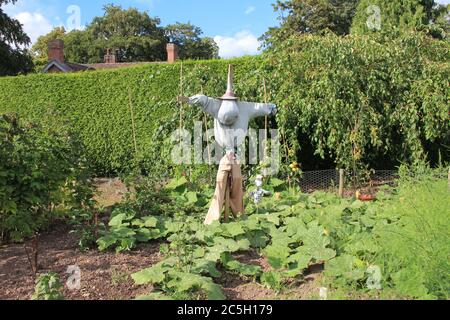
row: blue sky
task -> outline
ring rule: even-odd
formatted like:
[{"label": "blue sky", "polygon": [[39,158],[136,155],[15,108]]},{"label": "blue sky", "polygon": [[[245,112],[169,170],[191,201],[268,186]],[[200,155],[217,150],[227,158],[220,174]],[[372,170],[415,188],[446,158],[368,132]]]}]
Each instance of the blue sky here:
[{"label": "blue sky", "polygon": [[[5,11],[19,20],[24,26],[25,31],[29,34],[33,42],[41,35],[48,33],[54,27],[63,25],[69,30],[74,27],[80,28],[90,22],[93,17],[101,15],[103,6],[108,3],[118,4],[125,8],[134,7],[144,11],[148,11],[151,16],[158,16],[161,20],[161,24],[165,25],[177,22],[190,22],[202,28],[204,35],[214,37],[220,48],[220,56],[225,57],[239,56],[247,54],[256,54],[259,46],[258,39],[269,27],[278,25],[277,14],[273,10],[272,4],[276,0],[103,0],[99,1],[87,0],[18,0],[14,6],[10,5],[5,7]],[[450,0],[437,0],[441,3],[449,4]]]}]

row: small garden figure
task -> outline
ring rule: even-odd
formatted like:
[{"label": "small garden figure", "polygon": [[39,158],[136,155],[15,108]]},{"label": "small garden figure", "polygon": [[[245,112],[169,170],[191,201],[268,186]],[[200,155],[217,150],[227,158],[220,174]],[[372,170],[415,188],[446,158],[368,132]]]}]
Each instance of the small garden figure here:
[{"label": "small garden figure", "polygon": [[262,175],[258,175],[255,180],[256,190],[252,191],[250,194],[254,201],[254,204],[258,207],[264,196],[269,195],[272,193],[269,191],[267,191],[262,188],[263,182],[263,177]]}]

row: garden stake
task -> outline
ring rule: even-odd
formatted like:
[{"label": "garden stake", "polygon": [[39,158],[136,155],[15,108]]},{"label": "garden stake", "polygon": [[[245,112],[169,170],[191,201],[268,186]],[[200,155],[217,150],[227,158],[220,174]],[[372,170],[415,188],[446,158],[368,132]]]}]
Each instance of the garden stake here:
[{"label": "garden stake", "polygon": [[[181,134],[183,126],[183,101],[181,100],[179,100],[180,106],[180,120],[179,127],[180,143],[181,145],[182,139]],[[183,64],[181,61],[180,74],[180,85],[179,89],[180,93],[180,97],[184,95],[183,90]]]},{"label": "garden stake", "polygon": [[132,102],[131,88],[129,88],[129,105],[131,117],[132,123],[132,129],[134,145],[135,149],[135,153],[136,155],[138,154],[138,150],[136,136],[136,130],[135,125],[134,112]]},{"label": "garden stake", "polygon": [[344,187],[345,173],[344,169],[340,169],[339,172],[339,197],[343,198],[344,196]]},{"label": "garden stake", "polygon": [[449,167],[448,174],[448,187],[450,191],[450,169]]},{"label": "garden stake", "polygon": [[[211,159],[211,153],[209,141],[208,127],[208,123],[207,114],[204,112],[203,111],[204,119],[206,134],[207,145],[208,159],[208,164],[210,165],[212,164]],[[201,94],[203,94],[203,87],[201,84]]]},{"label": "garden stake", "polygon": [[[266,114],[265,119],[265,140],[266,146],[264,147],[267,147],[268,143],[268,117]],[[263,79],[264,96],[264,100],[267,105],[268,98],[267,100],[267,95],[266,82],[264,77]],[[265,150],[265,154],[267,151],[268,150]]]},{"label": "garden stake", "polygon": [[24,247],[27,257],[29,263],[32,271],[35,276],[36,276],[38,269],[38,238],[39,234],[37,232],[34,237],[33,237],[31,241],[32,245],[30,252],[26,244],[24,244]]}]

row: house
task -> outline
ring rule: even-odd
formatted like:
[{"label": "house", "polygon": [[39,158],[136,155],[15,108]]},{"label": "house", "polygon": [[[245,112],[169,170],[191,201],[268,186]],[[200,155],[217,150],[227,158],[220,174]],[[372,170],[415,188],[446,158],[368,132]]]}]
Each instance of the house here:
[{"label": "house", "polygon": [[[49,41],[48,48],[48,56],[49,62],[43,70],[44,73],[63,73],[85,71],[90,71],[104,69],[112,69],[128,67],[138,64],[142,64],[142,62],[128,63],[116,62],[116,55],[111,53],[110,49],[108,49],[104,57],[104,62],[95,64],[81,64],[65,61],[64,48],[64,42],[59,39]],[[167,46],[167,63],[174,63],[178,58],[178,48],[176,44],[169,43]]]}]

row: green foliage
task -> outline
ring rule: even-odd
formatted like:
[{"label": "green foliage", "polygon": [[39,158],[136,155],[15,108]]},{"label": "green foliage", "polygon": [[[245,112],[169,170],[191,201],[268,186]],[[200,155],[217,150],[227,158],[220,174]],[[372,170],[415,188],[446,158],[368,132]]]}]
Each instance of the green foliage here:
[{"label": "green foliage", "polygon": [[47,47],[49,41],[56,39],[64,40],[65,47],[65,59],[71,62],[88,64],[89,63],[103,63],[106,49],[110,49],[116,56],[117,61],[124,62],[155,61],[166,61],[166,43],[170,41],[179,45],[180,49],[179,55],[181,59],[207,59],[218,58],[218,46],[211,37],[201,37],[202,32],[200,28],[188,23],[177,23],[164,27],[160,27],[160,19],[156,17],[150,17],[147,12],[142,12],[134,8],[123,9],[120,5],[105,5],[103,16],[95,17],[92,22],[88,24],[84,30],[73,30],[68,32],[62,27],[57,27],[45,35],[38,38],[32,49],[33,56],[37,71],[41,70],[48,61]]},{"label": "green foliage", "polygon": [[217,59],[219,48],[213,39],[208,37],[201,38],[202,32],[201,28],[195,26],[190,23],[178,23],[174,24],[168,25],[164,28],[165,35],[169,38],[169,42],[177,44],[179,47],[179,58],[183,60],[190,59]]},{"label": "green foliage", "polygon": [[[161,229],[166,233],[161,238],[169,242],[161,246],[164,258],[158,263],[131,276],[137,285],[154,284],[155,291],[141,299],[225,299],[217,280],[225,272],[258,282],[278,292],[282,292],[297,279],[302,279],[305,270],[314,265],[324,265],[324,284],[331,288],[331,296],[340,295],[344,297],[368,297],[434,299],[448,299],[450,288],[448,273],[448,245],[450,231],[447,225],[449,206],[448,188],[446,184],[445,172],[416,167],[415,171],[403,169],[411,174],[402,176],[399,188],[380,191],[377,195],[377,201],[368,203],[352,199],[342,199],[330,194],[318,192],[309,196],[290,191],[282,191],[280,198],[265,198],[258,210],[249,205],[244,216],[233,222],[204,226],[201,222],[208,208],[193,213],[181,207],[174,215],[164,216],[162,229],[158,223],[162,217],[158,215],[145,226],[144,217],[135,232],[144,229],[161,234]],[[270,270],[262,270],[261,266],[241,263],[235,254],[255,250],[269,262]],[[133,212],[114,215],[110,222],[113,227],[129,227],[125,221],[133,221]],[[184,180],[169,183],[171,190],[186,184]]]},{"label": "green foliage", "polygon": [[30,55],[27,50],[23,48],[30,43],[30,39],[23,30],[21,23],[17,20],[10,17],[1,9],[2,6],[9,4],[15,4],[18,0],[0,0],[0,57],[1,57],[0,64],[0,76],[13,75],[21,74],[30,72],[32,70],[33,66]]},{"label": "green foliage", "polygon": [[339,35],[345,35],[349,34],[352,21],[354,15],[359,1],[357,0],[291,0],[285,1],[277,0],[273,6],[275,11],[280,13],[280,26],[271,28],[263,35],[264,45],[268,47],[293,35],[306,34],[323,34],[329,32]]},{"label": "green foliage", "polygon": [[[188,183],[185,177],[178,179],[174,179],[163,188],[155,189],[155,182],[151,178],[141,179],[140,183],[132,185],[136,192],[134,198],[126,203],[117,207],[112,213],[109,223],[109,231],[101,230],[102,236],[97,241],[98,246],[101,251],[112,248],[119,252],[133,249],[137,243],[148,242],[152,240],[164,238],[176,234],[185,222],[185,218],[179,216],[180,213],[187,212],[192,215],[203,211],[204,207],[208,202],[207,197],[211,197],[212,191],[207,189],[201,192],[188,191],[188,187],[193,185]],[[182,256],[185,254],[180,252],[179,255]],[[177,242],[174,236],[173,242]],[[184,241],[184,238],[177,240]]]},{"label": "green foliage", "polygon": [[58,217],[63,217],[68,211],[92,207],[92,190],[89,179],[90,173],[83,155],[83,148],[77,136],[67,127],[53,123],[51,128],[29,124],[22,124],[15,115],[1,115],[0,120],[0,233],[2,240],[19,241],[46,226]]},{"label": "green foliage", "polygon": [[157,26],[161,23],[159,18],[151,18],[147,12],[141,12],[134,8],[124,9],[120,6],[109,4],[104,7],[104,15],[101,17],[95,17],[85,30],[92,34],[96,47],[110,48],[116,53],[118,60],[122,62],[145,61],[160,61],[165,59],[165,40],[163,30]]},{"label": "green foliage", "polygon": [[[390,169],[401,162],[412,163],[425,158],[436,164],[440,152],[444,160],[450,159],[448,111],[449,43],[433,40],[419,33],[391,40],[363,37],[311,36],[293,37],[281,43],[262,56],[241,58],[229,61],[201,61],[184,63],[184,95],[192,95],[201,92],[213,97],[221,96],[225,90],[227,63],[234,63],[236,71],[236,92],[243,101],[264,101],[263,78],[267,80],[268,100],[277,104],[280,111],[273,126],[281,130],[283,156],[285,160],[282,173],[289,176],[290,170],[286,165],[295,161],[302,162],[302,169],[337,165],[348,168],[384,167]],[[204,115],[199,108],[183,106],[182,112],[175,98],[180,92],[180,65],[150,64],[127,69],[60,75],[38,75],[0,79],[0,112],[13,111],[34,120],[47,119],[49,110],[59,119],[68,119],[83,140],[89,161],[95,166],[98,174],[135,170],[163,181],[175,175],[187,174],[189,179],[196,177],[213,179],[212,166],[175,166],[171,160],[172,142],[171,135],[179,127],[181,111],[184,129],[192,130],[194,121],[204,121]],[[136,129],[137,151],[134,146],[130,102],[130,94]],[[251,126],[261,128],[263,124],[255,121]],[[213,127],[212,119],[208,118],[208,129]]]},{"label": "green foliage", "polygon": [[60,281],[59,274],[52,272],[40,276],[36,281],[35,291],[32,297],[33,300],[63,300],[64,296],[60,293],[63,286]]},{"label": "green foliage", "polygon": [[[389,37],[397,36],[404,32],[419,30],[428,30],[432,34],[440,30],[439,38],[446,38],[445,24],[440,23],[440,18],[449,12],[444,5],[439,5],[435,0],[407,0],[400,1],[378,0],[361,0],[358,5],[351,29],[352,33],[361,34],[371,34],[379,32]],[[367,22],[380,18],[380,29],[371,29]],[[378,12],[371,10],[372,6],[376,6],[379,10],[379,18]],[[430,25],[433,29],[425,29]]]},{"label": "green foliage", "polygon": [[309,36],[293,37],[268,52],[268,67],[272,72],[270,92],[274,95],[269,100],[279,102],[278,125],[285,133],[288,145],[301,150],[302,158],[308,159],[316,155],[336,162],[337,166],[349,168],[374,167],[395,167],[399,162],[414,163],[426,158],[436,163],[440,151],[445,159],[449,159],[449,144],[450,130],[448,98],[449,58],[449,44],[418,34],[412,34],[388,41],[371,37],[348,36],[344,38],[335,36],[321,37]]},{"label": "green foliage", "polygon": [[389,228],[376,228],[376,234],[379,239],[379,245],[382,249],[376,263],[382,265],[385,272],[391,274],[392,281],[401,293],[412,298],[431,298],[448,299],[450,295],[450,279],[448,271],[450,267],[449,257],[450,251],[448,244],[450,240],[450,230],[448,223],[450,208],[450,200],[448,187],[445,178],[448,169],[446,168],[432,174],[411,177],[410,175],[404,177],[403,186],[398,193],[399,202],[393,202],[384,209],[386,214],[399,219],[397,223],[402,228],[398,230]]},{"label": "green foliage", "polygon": [[[89,161],[95,165],[98,174],[128,170],[137,166],[149,174],[158,174],[167,179],[171,162],[171,145],[170,134],[179,127],[179,118],[180,106],[176,101],[179,85],[180,65],[153,64],[133,68],[110,71],[104,71],[62,75],[32,75],[28,77],[5,78],[0,81],[0,112],[13,111],[29,119],[40,121],[49,117],[49,109],[56,121],[69,120],[84,141]],[[206,93],[212,96],[221,96],[226,88],[227,62],[217,61],[190,62],[184,64],[185,94],[192,95],[200,92],[202,87]],[[235,60],[237,67],[236,72],[244,79],[253,73],[252,69],[259,63],[257,57]],[[197,108],[184,108],[185,128],[193,127],[193,120],[203,120],[202,111]],[[134,148],[129,97],[130,91],[136,126],[136,136],[138,144],[138,153]],[[250,99],[249,91],[247,92],[243,98]],[[260,83],[254,83],[253,88],[259,87]],[[211,120],[208,128],[214,127]]]},{"label": "green foliage", "polygon": [[[31,51],[36,70],[41,71],[48,62],[48,44],[50,41],[58,39],[63,40],[66,33],[65,27],[61,26],[55,28],[45,35],[39,37],[36,42],[32,45]],[[65,48],[65,58],[69,61],[76,61],[74,60],[70,60],[70,56],[67,51],[67,48]],[[78,62],[82,62],[81,60],[77,60]]]}]

